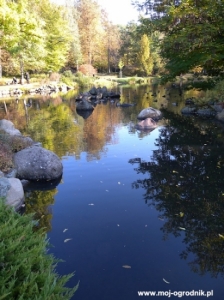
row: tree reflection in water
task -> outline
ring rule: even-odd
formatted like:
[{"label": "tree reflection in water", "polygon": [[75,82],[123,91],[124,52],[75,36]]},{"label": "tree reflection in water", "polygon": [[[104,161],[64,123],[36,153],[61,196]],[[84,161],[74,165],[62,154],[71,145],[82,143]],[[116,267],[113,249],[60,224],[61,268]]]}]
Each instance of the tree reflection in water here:
[{"label": "tree reflection in water", "polygon": [[160,212],[160,218],[164,219],[164,224],[162,228],[165,240],[171,232],[176,237],[184,233],[184,237],[183,241],[186,245],[186,249],[179,255],[185,260],[189,259],[190,254],[194,254],[194,259],[188,263],[193,271],[202,274],[209,272],[214,278],[219,274],[224,275],[224,172],[224,149],[222,141],[219,141],[219,136],[214,133],[214,124],[207,128],[202,125],[198,125],[194,119],[186,118],[169,113],[165,113],[169,119],[167,126],[161,128],[159,138],[156,140],[157,150],[153,151],[153,154],[149,162],[134,158],[129,161],[131,164],[138,165],[135,169],[136,173],[146,174],[145,179],[136,180],[132,185],[134,189],[143,188],[145,189],[144,199],[147,204],[152,205]]}]

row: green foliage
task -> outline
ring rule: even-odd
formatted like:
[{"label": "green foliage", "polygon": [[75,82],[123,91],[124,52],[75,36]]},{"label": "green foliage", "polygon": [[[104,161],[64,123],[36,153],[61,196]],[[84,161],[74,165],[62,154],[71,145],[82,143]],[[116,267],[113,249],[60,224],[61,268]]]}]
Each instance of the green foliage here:
[{"label": "green foliage", "polygon": [[67,70],[63,72],[61,76],[61,81],[67,85],[70,86],[74,86],[75,81],[76,77],[71,71],[72,70]]},{"label": "green foliage", "polygon": [[55,268],[58,261],[51,255],[47,254],[48,242],[44,234],[33,232],[33,226],[32,215],[20,215],[11,208],[5,205],[4,200],[0,199],[0,263],[0,291],[1,299],[9,300],[14,299],[37,299],[41,300],[46,299],[71,299],[74,293],[77,289],[78,285],[71,289],[64,287],[65,283],[74,275],[60,276],[56,273]]},{"label": "green foliage", "polygon": [[140,43],[140,51],[138,55],[140,65],[142,68],[146,76],[147,76],[152,73],[153,67],[153,60],[151,55],[150,46],[150,42],[148,37],[145,33],[141,38]]},{"label": "green foliage", "polygon": [[160,40],[160,53],[165,62],[168,74],[167,79],[171,78],[199,67],[211,75],[218,74],[222,71],[224,64],[224,55],[223,57],[224,47],[223,42],[224,22],[223,18],[224,8],[223,1],[213,1],[211,7],[211,1],[206,0],[200,1],[189,0],[175,1],[167,1],[165,0],[157,1],[148,0],[143,3],[146,9],[150,6],[156,14],[156,18],[151,15],[151,18],[142,20],[142,29],[148,34],[156,30],[163,33],[163,37]]},{"label": "green foliage", "polygon": [[200,99],[200,101],[204,103],[213,102],[224,102],[224,82],[223,80],[219,82],[218,82],[213,89],[209,90],[206,91],[205,96]]}]

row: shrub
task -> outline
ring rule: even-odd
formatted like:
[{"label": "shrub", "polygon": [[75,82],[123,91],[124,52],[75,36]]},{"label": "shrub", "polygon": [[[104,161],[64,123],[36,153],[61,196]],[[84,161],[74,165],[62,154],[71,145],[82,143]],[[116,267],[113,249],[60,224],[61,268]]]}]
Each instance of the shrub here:
[{"label": "shrub", "polygon": [[73,289],[64,287],[65,283],[74,275],[60,276],[56,273],[55,268],[58,261],[51,255],[47,253],[48,242],[42,232],[33,232],[33,224],[32,215],[20,215],[13,210],[13,208],[6,206],[3,199],[0,199],[0,284],[0,298],[6,300],[17,299],[26,300],[30,299],[35,300],[52,299],[70,299],[73,295],[78,287],[78,283]]},{"label": "shrub", "polygon": [[74,74],[69,70],[67,70],[63,72],[61,77],[61,81],[65,84],[69,86],[74,86],[74,83],[76,78]]},{"label": "shrub", "polygon": [[98,73],[97,72],[97,71],[92,65],[88,64],[84,64],[79,67],[79,72],[83,73],[85,75],[92,76]]}]

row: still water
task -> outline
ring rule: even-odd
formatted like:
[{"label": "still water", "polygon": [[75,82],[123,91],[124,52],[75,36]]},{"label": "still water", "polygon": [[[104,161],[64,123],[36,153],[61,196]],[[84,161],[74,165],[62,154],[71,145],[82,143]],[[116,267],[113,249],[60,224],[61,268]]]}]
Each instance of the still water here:
[{"label": "still water", "polygon": [[[50,186],[34,185],[27,188],[26,195],[26,212],[35,212],[41,228],[45,228],[50,242],[53,246],[50,251],[55,257],[65,260],[58,264],[57,270],[60,275],[75,272],[75,276],[69,281],[69,286],[73,286],[80,280],[80,286],[73,298],[79,300],[138,300],[140,291],[171,292],[189,292],[193,290],[212,294],[211,299],[223,300],[224,250],[224,173],[223,128],[209,120],[200,120],[192,118],[184,118],[179,114],[180,108],[184,106],[184,98],[194,95],[200,95],[201,91],[189,91],[180,96],[176,89],[169,90],[169,97],[164,87],[152,86],[137,87],[121,87],[122,102],[136,102],[136,106],[127,108],[116,107],[115,103],[109,102],[98,104],[91,115],[85,119],[78,115],[75,109],[75,96],[71,94],[65,96],[33,98],[31,107],[24,110],[23,105],[12,100],[8,102],[8,116],[23,133],[42,143],[44,147],[53,151],[62,159],[64,169],[61,181]],[[157,128],[150,132],[141,132],[135,129],[138,113],[144,108],[151,106],[159,109],[162,105],[168,108]],[[201,297],[192,296],[181,299],[197,299]],[[168,297],[156,297],[163,300]]]}]

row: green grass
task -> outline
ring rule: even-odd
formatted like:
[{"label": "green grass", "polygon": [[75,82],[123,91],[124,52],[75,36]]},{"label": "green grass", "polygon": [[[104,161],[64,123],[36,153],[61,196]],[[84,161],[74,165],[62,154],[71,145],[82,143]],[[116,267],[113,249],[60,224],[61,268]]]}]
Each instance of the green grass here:
[{"label": "green grass", "polygon": [[40,231],[34,232],[33,229],[34,223],[31,215],[21,215],[15,212],[13,208],[6,206],[4,199],[0,199],[0,299],[9,300],[15,299],[16,300],[45,300],[49,299],[56,300],[71,299],[78,287],[78,283],[74,288],[68,288],[64,286],[73,275],[60,276],[56,273],[55,269],[58,262],[53,256],[47,253],[47,248],[49,248],[49,244],[44,233]]}]

